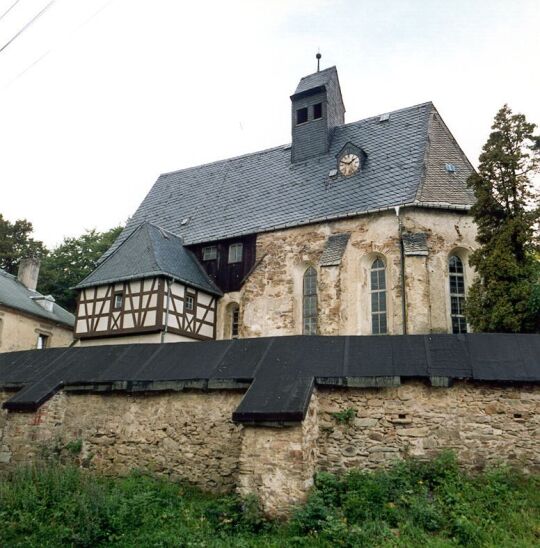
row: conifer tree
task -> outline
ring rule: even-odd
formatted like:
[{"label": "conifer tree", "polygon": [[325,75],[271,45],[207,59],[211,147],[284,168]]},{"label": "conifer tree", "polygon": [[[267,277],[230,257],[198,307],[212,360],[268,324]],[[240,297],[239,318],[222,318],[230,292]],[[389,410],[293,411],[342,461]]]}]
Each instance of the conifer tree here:
[{"label": "conifer tree", "polygon": [[533,134],[536,125],[528,122],[523,114],[513,114],[508,105],[504,105],[495,117],[491,133],[480,156],[478,172],[470,176],[468,183],[477,198],[472,210],[478,229],[477,241],[481,245],[471,256],[470,263],[476,270],[477,276],[470,289],[467,301],[467,318],[475,331],[494,332],[532,332],[540,330],[540,271],[538,257],[539,248],[538,227],[540,219],[540,200],[538,191],[534,187],[533,179],[540,171],[540,139]]}]

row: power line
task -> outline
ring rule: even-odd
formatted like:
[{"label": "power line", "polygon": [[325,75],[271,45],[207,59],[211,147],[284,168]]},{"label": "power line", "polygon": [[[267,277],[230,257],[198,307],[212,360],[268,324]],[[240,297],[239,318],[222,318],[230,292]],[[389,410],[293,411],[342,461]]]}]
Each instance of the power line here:
[{"label": "power line", "polygon": [[17,0],[0,16],[0,20],[1,20],[17,5],[20,1],[21,0]]},{"label": "power line", "polygon": [[[30,70],[35,66],[48,55],[52,52],[54,48],[51,48],[44,53],[35,60],[22,71],[16,75],[14,79],[9,82],[3,89],[5,89],[9,87],[16,81]],[[77,27],[71,34],[76,31],[83,27],[87,24],[92,20],[110,5],[114,0],[108,0],[98,9],[94,12]]]},{"label": "power line", "polygon": [[55,2],[55,0],[51,0],[44,8],[27,23],[6,43],[0,48],[0,54],[19,36],[47,11],[50,6]]}]

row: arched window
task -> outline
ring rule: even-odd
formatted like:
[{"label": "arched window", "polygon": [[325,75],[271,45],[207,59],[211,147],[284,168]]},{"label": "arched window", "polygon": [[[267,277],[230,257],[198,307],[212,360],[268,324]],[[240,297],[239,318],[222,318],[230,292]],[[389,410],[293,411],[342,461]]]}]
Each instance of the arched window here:
[{"label": "arched window", "polygon": [[230,307],[230,316],[231,334],[231,338],[235,339],[239,337],[239,305],[235,303]]},{"label": "arched window", "polygon": [[465,296],[465,287],[463,263],[458,256],[452,255],[449,259],[449,273],[450,295],[452,333],[467,333],[466,318],[464,314]]},{"label": "arched window", "polygon": [[313,267],[309,267],[304,274],[303,285],[303,333],[306,335],[317,335],[317,272]]},{"label": "arched window", "polygon": [[372,334],[387,334],[387,328],[386,283],[386,270],[384,262],[381,258],[377,258],[372,264],[370,274],[371,288],[371,307],[372,329]]}]

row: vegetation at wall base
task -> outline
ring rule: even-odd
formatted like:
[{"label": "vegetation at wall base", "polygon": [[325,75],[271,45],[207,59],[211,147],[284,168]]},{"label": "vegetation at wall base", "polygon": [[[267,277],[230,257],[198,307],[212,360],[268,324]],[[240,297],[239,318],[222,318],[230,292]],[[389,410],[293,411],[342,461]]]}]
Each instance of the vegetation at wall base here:
[{"label": "vegetation at wall base", "polygon": [[187,485],[135,472],[124,478],[102,476],[72,466],[52,465],[45,467],[22,468],[3,478],[0,484],[0,545],[13,547],[102,546],[128,547],[135,546],[265,547],[402,546],[501,546],[516,547],[537,546],[540,541],[540,477],[523,475],[507,468],[497,468],[475,475],[465,474],[450,453],[429,462],[409,460],[395,464],[390,470],[373,472],[353,471],[341,476],[325,473],[318,474],[309,500],[298,509],[289,522],[273,522],[265,519],[255,498],[242,499],[234,495],[210,495]]},{"label": "vegetation at wall base", "polygon": [[468,183],[475,193],[476,202],[471,211],[478,228],[477,241],[481,246],[471,254],[470,264],[475,267],[477,275],[470,289],[466,307],[467,318],[475,331],[494,332],[540,332],[540,263],[537,255],[539,250],[540,196],[532,180],[540,171],[540,137],[533,135],[536,125],[528,122],[523,114],[514,114],[505,104],[496,115],[491,133],[480,157],[478,172],[470,176]]}]

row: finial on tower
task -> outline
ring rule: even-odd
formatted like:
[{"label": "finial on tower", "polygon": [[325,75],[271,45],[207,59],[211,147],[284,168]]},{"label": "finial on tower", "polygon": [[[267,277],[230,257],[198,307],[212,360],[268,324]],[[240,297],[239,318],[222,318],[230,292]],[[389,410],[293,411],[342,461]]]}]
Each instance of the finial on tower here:
[{"label": "finial on tower", "polygon": [[316,55],[317,63],[317,72],[321,71],[320,70],[320,60],[322,56],[319,50]]}]

